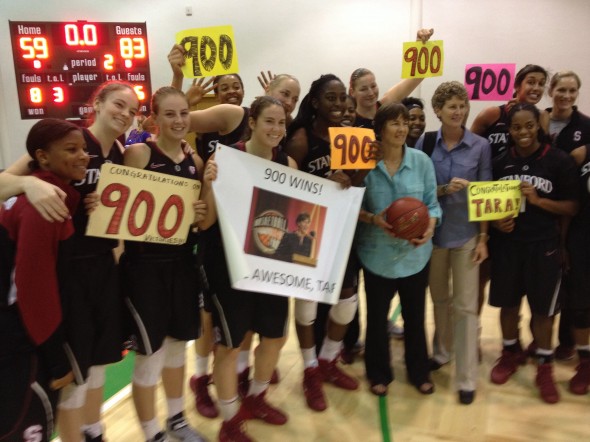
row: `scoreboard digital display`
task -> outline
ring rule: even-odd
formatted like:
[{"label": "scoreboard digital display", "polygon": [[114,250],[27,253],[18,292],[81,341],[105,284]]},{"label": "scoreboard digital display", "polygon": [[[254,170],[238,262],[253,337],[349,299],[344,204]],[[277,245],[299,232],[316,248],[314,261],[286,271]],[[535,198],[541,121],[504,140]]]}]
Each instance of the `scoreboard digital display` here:
[{"label": "scoreboard digital display", "polygon": [[85,118],[92,109],[90,98],[97,86],[108,80],[121,80],[132,84],[140,100],[140,113],[148,114],[151,91],[146,23],[80,22],[31,22],[9,21],[12,48],[20,108],[21,119],[60,118]]}]

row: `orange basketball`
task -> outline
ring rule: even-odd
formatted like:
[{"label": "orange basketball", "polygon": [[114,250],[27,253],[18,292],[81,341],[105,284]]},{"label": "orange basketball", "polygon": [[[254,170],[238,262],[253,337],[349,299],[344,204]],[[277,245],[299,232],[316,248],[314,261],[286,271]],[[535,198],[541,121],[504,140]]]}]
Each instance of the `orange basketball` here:
[{"label": "orange basketball", "polygon": [[421,237],[428,227],[430,218],[427,206],[421,201],[412,197],[403,197],[392,202],[386,211],[386,221],[392,226],[391,230],[397,237],[408,240]]}]

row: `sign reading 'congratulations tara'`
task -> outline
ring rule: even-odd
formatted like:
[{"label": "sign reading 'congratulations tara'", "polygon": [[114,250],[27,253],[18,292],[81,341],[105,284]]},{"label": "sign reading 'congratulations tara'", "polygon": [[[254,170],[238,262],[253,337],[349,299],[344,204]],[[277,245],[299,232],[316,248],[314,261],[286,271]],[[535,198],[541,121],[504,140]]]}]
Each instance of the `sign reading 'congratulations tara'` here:
[{"label": "sign reading 'congratulations tara'", "polygon": [[469,221],[490,221],[502,219],[509,216],[516,217],[521,209],[523,202],[520,186],[520,181],[516,180],[505,180],[501,181],[477,182],[471,182],[468,187]]}]

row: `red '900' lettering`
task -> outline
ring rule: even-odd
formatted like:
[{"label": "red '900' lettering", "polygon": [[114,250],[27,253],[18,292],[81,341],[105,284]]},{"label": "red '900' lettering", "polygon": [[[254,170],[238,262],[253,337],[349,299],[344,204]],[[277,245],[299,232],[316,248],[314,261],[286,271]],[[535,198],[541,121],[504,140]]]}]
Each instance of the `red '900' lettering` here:
[{"label": "red '900' lettering", "polygon": [[[128,221],[128,227],[129,233],[133,236],[141,236],[146,232],[151,222],[153,216],[155,201],[153,196],[149,191],[141,190],[135,198],[130,211]],[[146,204],[146,210],[145,217],[141,225],[137,227],[136,220],[136,214],[142,202]]]},{"label": "red '900' lettering", "polygon": [[[182,199],[177,195],[171,195],[166,201],[161,211],[158,219],[158,223],[157,227],[159,235],[165,238],[169,238],[173,236],[177,231],[182,221],[184,213],[184,205]],[[176,207],[176,219],[174,225],[169,229],[166,228],[165,223],[168,213],[172,207]]]},{"label": "red '900' lettering", "polygon": [[[125,207],[129,196],[130,191],[128,187],[119,183],[112,183],[105,188],[101,195],[101,203],[105,206],[115,208],[114,213],[110,221],[106,231],[107,234],[118,234]],[[112,197],[114,193],[118,193],[118,199],[113,199]]]}]

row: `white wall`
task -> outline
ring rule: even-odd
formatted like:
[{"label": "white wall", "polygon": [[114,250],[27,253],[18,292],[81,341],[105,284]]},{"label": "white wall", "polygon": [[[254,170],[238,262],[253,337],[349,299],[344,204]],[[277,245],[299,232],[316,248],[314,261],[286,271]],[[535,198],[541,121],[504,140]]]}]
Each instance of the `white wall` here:
[{"label": "white wall", "polygon": [[[261,69],[291,73],[299,77],[304,93],[315,78],[324,73],[336,73],[346,84],[351,72],[358,67],[366,67],[374,71],[382,91],[396,83],[401,75],[401,43],[413,39],[418,24],[435,28],[435,38],[445,40],[445,76],[426,80],[415,94],[428,102],[436,86],[443,81],[463,79],[464,66],[468,63],[516,62],[518,68],[528,63],[540,64],[554,71],[568,68],[580,73],[583,83],[590,82],[590,59],[586,48],[590,38],[590,3],[586,0],[415,0],[142,0],[77,0],[0,0],[0,149],[0,168],[5,167],[22,154],[26,135],[34,120],[20,120],[8,25],[8,20],[33,21],[53,21],[70,20],[147,22],[152,84],[153,89],[169,83],[171,75],[166,56],[173,43],[175,31],[191,28],[229,24],[233,26],[241,73],[245,83],[247,104],[262,91],[255,77]],[[590,114],[590,95],[584,85],[579,103],[581,108]],[[471,120],[481,108],[495,103],[472,103]],[[438,127],[435,116],[428,111],[429,130]],[[193,16],[186,17],[185,6],[193,6]]]}]

